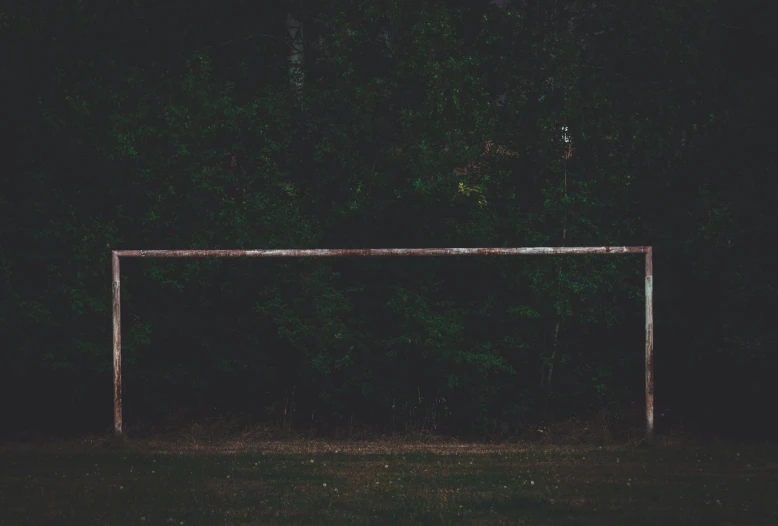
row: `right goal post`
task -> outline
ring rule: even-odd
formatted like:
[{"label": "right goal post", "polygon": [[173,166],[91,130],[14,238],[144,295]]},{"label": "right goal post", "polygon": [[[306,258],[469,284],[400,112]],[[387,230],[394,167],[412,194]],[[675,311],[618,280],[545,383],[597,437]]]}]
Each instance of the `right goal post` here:
[{"label": "right goal post", "polygon": [[121,331],[120,279],[120,257],[159,258],[250,257],[371,257],[404,256],[486,256],[509,255],[548,255],[645,254],[645,398],[646,438],[652,441],[654,433],[653,328],[653,263],[651,246],[606,246],[602,247],[527,247],[505,248],[428,248],[406,249],[347,249],[227,250],[112,250],[112,290],[114,405],[114,436],[123,436],[122,399]]}]

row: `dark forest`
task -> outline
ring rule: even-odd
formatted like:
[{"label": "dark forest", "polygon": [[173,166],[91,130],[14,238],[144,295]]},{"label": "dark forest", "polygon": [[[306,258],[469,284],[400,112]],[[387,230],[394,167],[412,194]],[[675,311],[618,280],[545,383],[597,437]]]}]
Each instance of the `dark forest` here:
[{"label": "dark forest", "polygon": [[[0,64],[5,152],[0,176],[0,435],[110,433],[113,413],[111,254],[113,250],[188,249],[315,249],[652,246],[654,263],[655,393],[657,435],[673,431],[745,439],[774,438],[778,372],[774,235],[776,228],[776,98],[778,91],[774,2],[709,0],[600,2],[419,0],[183,1],[14,0],[0,4]],[[569,422],[598,422],[613,435],[644,426],[644,258],[626,255],[327,258],[126,258],[121,267],[124,420],[129,436],[215,419],[315,436],[430,434],[486,440],[525,436]]]}]

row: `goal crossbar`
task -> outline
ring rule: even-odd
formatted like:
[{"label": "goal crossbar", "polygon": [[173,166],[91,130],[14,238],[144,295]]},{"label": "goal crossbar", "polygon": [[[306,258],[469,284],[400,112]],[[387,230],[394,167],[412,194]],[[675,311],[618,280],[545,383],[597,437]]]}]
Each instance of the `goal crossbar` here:
[{"label": "goal crossbar", "polygon": [[476,256],[499,255],[579,255],[614,254],[645,254],[645,400],[646,438],[652,440],[654,433],[653,328],[653,263],[651,246],[603,246],[599,247],[517,247],[495,248],[430,248],[328,249],[216,250],[112,250],[112,298],[113,338],[114,406],[114,436],[123,436],[122,397],[121,337],[120,279],[120,257],[188,258],[217,257],[336,257],[421,256]]}]

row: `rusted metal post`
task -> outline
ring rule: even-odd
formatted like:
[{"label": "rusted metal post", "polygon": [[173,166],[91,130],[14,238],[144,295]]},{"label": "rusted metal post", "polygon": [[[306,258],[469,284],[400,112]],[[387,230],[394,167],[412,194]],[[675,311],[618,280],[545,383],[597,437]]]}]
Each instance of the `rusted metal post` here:
[{"label": "rusted metal post", "polygon": [[118,251],[112,251],[112,306],[113,328],[113,361],[114,383],[114,436],[121,437],[123,433],[122,424],[122,382],[121,359],[121,318],[120,295],[120,261]]},{"label": "rusted metal post", "polygon": [[486,248],[419,248],[409,249],[405,248],[357,249],[271,249],[249,250],[239,249],[215,250],[121,250],[116,253],[121,257],[160,257],[164,258],[193,257],[344,257],[435,256],[530,255],[642,254],[651,248],[644,246],[602,246],[600,247],[508,247]]},{"label": "rusted metal post", "polygon": [[653,268],[652,247],[647,247],[645,255],[645,329],[646,333],[645,346],[645,380],[646,412],[646,439],[650,441],[654,438],[654,390],[653,367],[654,336],[653,332]]}]

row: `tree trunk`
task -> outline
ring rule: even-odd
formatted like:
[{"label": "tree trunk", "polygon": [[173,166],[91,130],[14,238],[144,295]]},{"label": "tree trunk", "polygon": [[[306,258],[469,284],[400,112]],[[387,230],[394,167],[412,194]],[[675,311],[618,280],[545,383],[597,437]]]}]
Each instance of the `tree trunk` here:
[{"label": "tree trunk", "polygon": [[287,57],[290,83],[290,87],[296,103],[301,109],[303,105],[303,98],[302,93],[304,82],[304,53],[303,24],[293,16],[291,9],[287,14],[286,26],[287,32],[287,39],[289,46],[289,52]]}]

